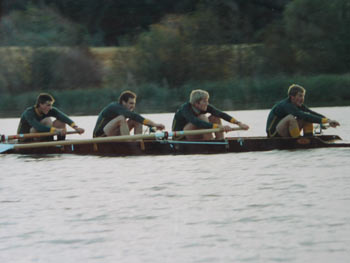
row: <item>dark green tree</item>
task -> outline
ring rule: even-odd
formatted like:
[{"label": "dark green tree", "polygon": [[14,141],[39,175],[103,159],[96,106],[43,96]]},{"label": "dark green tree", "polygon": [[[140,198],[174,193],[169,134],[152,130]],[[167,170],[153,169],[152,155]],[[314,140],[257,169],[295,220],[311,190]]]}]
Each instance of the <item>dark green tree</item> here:
[{"label": "dark green tree", "polygon": [[50,6],[55,6],[62,14],[70,19],[87,27],[97,45],[119,45],[125,42],[128,44],[140,33],[148,29],[149,25],[159,22],[163,16],[169,13],[181,13],[193,11],[198,0],[177,1],[169,0],[108,0],[104,1],[88,0],[43,0],[41,1]]},{"label": "dark green tree", "polygon": [[348,0],[335,0],[331,1],[323,0],[294,0],[286,7],[282,20],[267,27],[264,31],[264,49],[263,54],[266,59],[266,65],[265,70],[272,72],[300,73],[304,74],[315,73],[339,73],[348,72],[350,64],[350,29],[348,26],[350,23],[350,6]]},{"label": "dark green tree", "polygon": [[335,0],[331,1],[323,0],[296,0],[287,6],[284,16],[285,24],[285,31],[297,63],[298,71],[316,73],[332,73],[347,72],[350,66],[350,4],[348,0]]},{"label": "dark green tree", "polygon": [[39,8],[29,4],[26,9],[13,11],[1,19],[0,24],[0,45],[9,46],[56,46],[81,45],[88,42],[87,39],[87,35],[83,27],[70,21],[53,10],[46,7]]},{"label": "dark green tree", "polygon": [[102,68],[100,64],[91,54],[88,49],[80,48],[57,48],[53,49],[47,48],[35,48],[30,59],[31,77],[31,89],[36,90],[54,90],[73,89],[98,88],[102,82]]},{"label": "dark green tree", "polygon": [[200,9],[210,11],[218,20],[220,35],[219,41],[229,43],[234,43],[255,42],[260,40],[259,33],[264,27],[280,17],[286,4],[292,0],[181,0],[176,1],[172,0],[106,0],[102,1],[90,0],[2,0],[0,5],[2,12],[2,16],[7,15],[13,11],[24,10],[28,4],[36,5],[40,8],[46,6],[55,10],[70,21],[80,24],[87,29],[91,39],[90,44],[97,45],[115,45],[130,44],[136,37],[140,33],[149,29],[150,25],[158,23],[167,15],[172,14],[190,14]]}]

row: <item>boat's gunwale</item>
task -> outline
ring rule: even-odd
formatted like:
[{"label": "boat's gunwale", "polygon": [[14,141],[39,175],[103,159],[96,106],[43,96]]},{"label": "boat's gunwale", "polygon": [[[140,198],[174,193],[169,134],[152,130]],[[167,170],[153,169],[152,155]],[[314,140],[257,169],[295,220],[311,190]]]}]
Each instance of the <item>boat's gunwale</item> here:
[{"label": "boat's gunwale", "polygon": [[5,153],[26,154],[49,154],[51,153],[89,155],[112,156],[154,155],[189,154],[210,154],[234,152],[252,152],[259,151],[282,150],[307,149],[315,148],[336,147],[350,147],[350,143],[335,143],[335,141],[343,140],[337,135],[318,135],[310,137],[288,138],[276,137],[270,138],[262,136],[240,137],[228,137],[223,140],[207,140],[188,142],[184,144],[178,141],[170,140],[150,139],[131,141],[109,142],[102,142],[87,144],[70,144],[66,141],[65,145],[50,146],[34,149],[11,149]]}]

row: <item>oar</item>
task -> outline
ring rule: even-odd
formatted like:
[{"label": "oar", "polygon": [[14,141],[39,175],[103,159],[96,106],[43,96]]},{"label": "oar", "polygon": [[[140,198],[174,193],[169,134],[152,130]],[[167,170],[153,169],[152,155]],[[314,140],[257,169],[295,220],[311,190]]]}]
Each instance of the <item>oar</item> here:
[{"label": "oar", "polygon": [[[35,138],[46,137],[53,136],[57,135],[57,133],[47,132],[43,132],[39,133],[32,133],[20,134],[5,136],[7,135],[2,135],[0,141],[2,142],[10,140],[20,139]],[[66,134],[76,134],[79,132],[75,131],[67,131]]]},{"label": "oar", "polygon": [[[160,139],[182,135],[196,135],[223,131],[223,128],[213,128],[215,129],[210,129],[190,130],[186,131],[166,132],[161,132],[159,131],[153,134],[128,135],[123,136],[119,136],[101,137],[90,139],[73,140],[65,141],[57,141],[43,142],[20,144],[0,144],[0,153],[6,152],[7,150],[14,149],[21,149],[36,148],[56,146],[73,145],[83,144],[100,143],[117,142],[138,140],[147,139]],[[232,128],[231,131],[242,130],[242,128]]]},{"label": "oar", "polygon": [[[214,128],[210,129],[202,129],[194,130],[178,131],[174,131],[168,132],[168,137],[189,136],[187,135],[198,135],[210,133],[221,132],[223,131],[223,128]],[[234,131],[243,130],[245,129],[238,127],[234,127],[236,128],[231,128],[230,132],[231,131]]]}]

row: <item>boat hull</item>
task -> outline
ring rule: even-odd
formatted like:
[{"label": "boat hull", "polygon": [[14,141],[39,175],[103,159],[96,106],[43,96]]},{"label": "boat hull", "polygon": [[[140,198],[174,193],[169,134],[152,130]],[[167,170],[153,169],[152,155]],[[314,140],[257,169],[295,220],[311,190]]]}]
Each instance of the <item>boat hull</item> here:
[{"label": "boat hull", "polygon": [[233,137],[218,141],[201,141],[193,142],[165,140],[144,140],[124,142],[111,142],[80,144],[75,144],[60,146],[53,146],[36,148],[20,149],[12,149],[6,153],[27,154],[72,154],[89,155],[112,156],[127,156],[150,155],[209,154],[213,154],[235,152],[268,151],[273,150],[284,150],[307,149],[330,147],[350,147],[350,144],[344,143],[334,143],[334,141],[341,140],[337,135],[321,135],[320,136],[295,138],[277,138],[255,137]]}]

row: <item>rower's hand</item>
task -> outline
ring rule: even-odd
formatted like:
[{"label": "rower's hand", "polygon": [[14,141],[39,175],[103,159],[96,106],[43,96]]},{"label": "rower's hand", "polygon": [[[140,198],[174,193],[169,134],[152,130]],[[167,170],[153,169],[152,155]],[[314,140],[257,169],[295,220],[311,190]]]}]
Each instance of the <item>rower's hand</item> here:
[{"label": "rower's hand", "polygon": [[315,129],[321,128],[319,129],[324,130],[325,130],[329,128],[330,126],[327,124],[328,125],[322,124],[320,126],[316,126],[316,128]]},{"label": "rower's hand", "polygon": [[248,130],[250,127],[246,124],[239,122],[237,125],[244,130]]},{"label": "rower's hand", "polygon": [[233,128],[228,125],[225,125],[221,126],[221,127],[224,132],[228,132],[233,131]]},{"label": "rower's hand", "polygon": [[155,126],[157,130],[161,130],[165,129],[165,126],[162,124],[155,123],[157,124],[153,126]]},{"label": "rower's hand", "polygon": [[74,131],[76,131],[80,134],[82,134],[86,131],[84,129],[77,126],[73,128],[76,130]]},{"label": "rower's hand", "polygon": [[56,134],[61,136],[66,135],[66,129],[62,129],[56,128],[55,132]]},{"label": "rower's hand", "polygon": [[334,128],[341,125],[340,124],[338,121],[334,120],[329,120],[329,125]]}]

